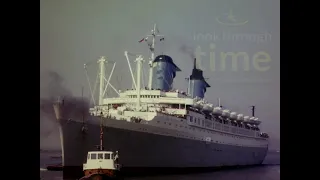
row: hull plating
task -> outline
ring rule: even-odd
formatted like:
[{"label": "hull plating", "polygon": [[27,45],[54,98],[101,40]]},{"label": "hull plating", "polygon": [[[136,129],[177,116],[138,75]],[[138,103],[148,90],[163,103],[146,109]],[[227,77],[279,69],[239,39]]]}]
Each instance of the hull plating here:
[{"label": "hull plating", "polygon": [[[111,127],[104,128],[104,144],[105,150],[119,151],[120,158],[119,159],[123,167],[167,167],[176,168],[199,167],[212,167],[261,164],[266,155],[267,148],[263,147],[251,147],[235,146],[202,141],[154,134]],[[69,121],[60,127],[63,152],[63,166],[82,166],[86,159],[87,152],[95,149],[95,146],[99,144],[99,140],[100,128],[98,124],[86,124],[86,130],[84,130],[82,122]],[[147,125],[141,128],[147,128]]]}]

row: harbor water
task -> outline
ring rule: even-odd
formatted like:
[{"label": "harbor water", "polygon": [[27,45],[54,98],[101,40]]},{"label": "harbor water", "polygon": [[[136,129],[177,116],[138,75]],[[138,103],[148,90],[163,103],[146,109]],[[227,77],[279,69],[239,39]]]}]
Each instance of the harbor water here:
[{"label": "harbor water", "polygon": [[[216,171],[208,173],[180,175],[172,175],[145,177],[130,177],[124,179],[126,180],[138,180],[142,179],[147,180],[234,180],[232,179],[241,180],[257,180],[255,179],[264,180],[280,180],[280,153],[273,151],[268,153],[264,162],[263,165],[259,166],[237,169]],[[57,164],[61,163],[61,156],[60,152],[53,152],[40,152],[40,178],[43,180],[62,180],[62,172],[58,171],[48,171],[45,169],[47,165],[53,164]]]}]

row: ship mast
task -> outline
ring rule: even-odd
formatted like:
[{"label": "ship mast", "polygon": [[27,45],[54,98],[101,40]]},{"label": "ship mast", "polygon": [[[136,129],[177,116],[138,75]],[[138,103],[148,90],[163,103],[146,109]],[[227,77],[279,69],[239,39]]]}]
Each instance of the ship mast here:
[{"label": "ship mast", "polygon": [[[136,54],[125,51],[125,53],[124,54],[127,60],[129,68],[135,89],[137,94],[137,98],[136,109],[138,112],[141,108],[140,105],[140,101],[141,83],[141,78],[142,68],[142,64],[144,61],[143,56],[141,55]],[[137,64],[136,69],[136,79],[135,79],[133,74],[132,71],[129,58],[129,55],[135,55],[136,57],[136,58],[134,62],[138,63]]]},{"label": "ship mast", "polygon": [[137,104],[136,106],[138,107],[136,107],[139,112],[140,108],[140,98],[141,82],[141,74],[142,62],[144,61],[141,55],[140,55],[136,58],[135,62],[136,60],[137,66],[137,86],[136,90],[137,94]]},{"label": "ship mast", "polygon": [[100,84],[99,89],[99,105],[102,105],[103,103],[104,89],[105,73],[105,63],[107,62],[104,56],[100,56],[102,57],[98,60],[98,63],[100,67],[100,72],[99,74],[100,78],[99,76],[100,81],[99,86]]},{"label": "ship mast", "polygon": [[152,39],[152,43],[147,45],[149,46],[149,48],[151,52],[151,55],[149,63],[150,68],[149,71],[148,88],[148,89],[152,89],[152,85],[153,71],[153,62],[155,58],[155,38],[157,37],[161,37],[160,40],[160,41],[164,40],[164,36],[162,35],[160,35],[156,34],[160,32],[158,30],[156,24],[154,24],[154,26],[152,30],[151,31],[151,35],[147,35],[147,37],[142,40],[146,41],[150,36]]}]

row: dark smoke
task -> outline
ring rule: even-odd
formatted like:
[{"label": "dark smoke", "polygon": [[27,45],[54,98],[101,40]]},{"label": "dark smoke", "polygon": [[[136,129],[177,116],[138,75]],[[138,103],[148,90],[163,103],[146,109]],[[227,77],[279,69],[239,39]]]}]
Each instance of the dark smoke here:
[{"label": "dark smoke", "polygon": [[60,149],[60,141],[58,125],[54,111],[53,107],[53,103],[57,101],[58,97],[62,97],[69,103],[66,103],[67,107],[72,113],[76,117],[83,116],[83,114],[87,114],[89,106],[88,100],[81,97],[74,97],[70,90],[66,89],[63,85],[64,82],[62,77],[56,72],[51,71],[40,74],[40,149]]},{"label": "dark smoke", "polygon": [[182,45],[179,50],[183,53],[188,54],[186,55],[190,56],[191,60],[193,61],[194,57],[195,59],[194,48],[193,47],[185,45]]},{"label": "dark smoke", "polygon": [[40,76],[40,84],[44,86],[41,90],[41,95],[52,99],[53,98],[57,98],[57,96],[72,96],[72,95],[71,91],[70,91],[64,87],[63,86],[63,78],[56,72],[51,71],[44,73],[41,75]]}]

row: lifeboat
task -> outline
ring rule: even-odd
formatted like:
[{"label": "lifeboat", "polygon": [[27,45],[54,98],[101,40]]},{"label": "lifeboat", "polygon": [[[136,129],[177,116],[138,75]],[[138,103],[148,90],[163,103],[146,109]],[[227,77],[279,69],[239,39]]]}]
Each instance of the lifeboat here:
[{"label": "lifeboat", "polygon": [[208,103],[203,105],[203,110],[205,111],[209,111],[210,113],[213,109],[213,105]]},{"label": "lifeboat", "polygon": [[220,115],[222,114],[222,108],[220,107],[214,107],[213,110],[212,114],[213,113],[215,115],[221,116]]},{"label": "lifeboat", "polygon": [[248,122],[250,117],[248,116],[244,116],[244,121],[247,122]]},{"label": "lifeboat", "polygon": [[254,121],[255,126],[256,125],[260,125],[261,123],[261,121],[257,120],[260,118],[255,118]]},{"label": "lifeboat", "polygon": [[238,114],[237,117],[238,122],[239,121],[243,121],[244,119],[244,115],[242,114]]},{"label": "lifeboat", "polygon": [[235,112],[231,112],[230,115],[230,119],[232,120],[236,120],[237,118],[237,113]]},{"label": "lifeboat", "polygon": [[195,102],[193,106],[196,108],[201,109],[202,109],[202,105],[198,102]]},{"label": "lifeboat", "polygon": [[194,100],[194,104],[193,105],[194,107],[199,109],[203,109],[203,102],[201,100],[195,99]]},{"label": "lifeboat", "polygon": [[222,116],[226,118],[229,118],[230,114],[230,110],[225,109],[225,110],[222,111]]},{"label": "lifeboat", "polygon": [[255,120],[254,122],[255,117],[250,117],[248,122],[252,124],[255,124]]}]

